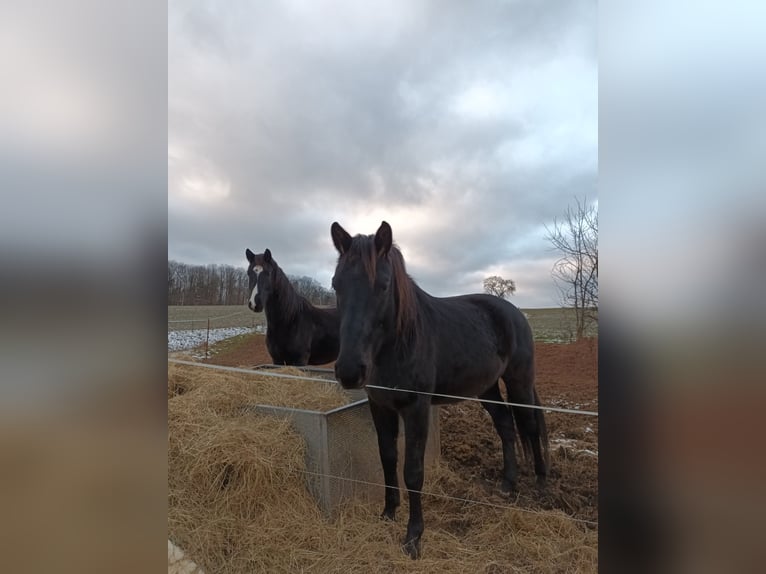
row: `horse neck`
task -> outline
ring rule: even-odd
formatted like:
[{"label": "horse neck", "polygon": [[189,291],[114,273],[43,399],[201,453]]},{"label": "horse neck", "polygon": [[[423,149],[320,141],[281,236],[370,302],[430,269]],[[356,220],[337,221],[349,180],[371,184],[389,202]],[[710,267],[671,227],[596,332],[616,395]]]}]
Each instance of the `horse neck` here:
[{"label": "horse neck", "polygon": [[265,303],[264,308],[267,319],[278,320],[291,319],[301,308],[301,298],[287,278],[281,268],[277,267],[276,278],[272,287],[272,292]]},{"label": "horse neck", "polygon": [[[408,353],[418,353],[419,345],[423,328],[424,315],[430,307],[430,302],[432,298],[428,293],[421,289],[417,283],[408,276],[404,279],[408,282],[414,299],[410,321],[408,328],[409,332],[408,336],[404,337],[397,330],[395,338],[401,344],[398,349],[402,350],[406,349]],[[398,321],[399,310],[397,306],[396,315],[396,320]]]}]

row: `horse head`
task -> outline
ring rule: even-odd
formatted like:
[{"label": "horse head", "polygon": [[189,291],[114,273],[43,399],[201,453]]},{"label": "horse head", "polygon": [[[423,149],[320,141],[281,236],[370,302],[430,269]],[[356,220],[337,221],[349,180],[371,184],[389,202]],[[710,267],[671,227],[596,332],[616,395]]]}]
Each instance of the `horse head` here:
[{"label": "horse head", "polygon": [[264,253],[260,254],[254,254],[250,249],[246,249],[246,256],[249,264],[247,272],[249,283],[249,288],[250,296],[248,300],[248,307],[255,312],[262,312],[268,298],[272,291],[272,278],[276,268],[276,263],[273,259],[270,250],[266,249]]},{"label": "horse head", "polygon": [[390,225],[384,221],[374,235],[352,237],[336,222],[332,224],[331,231],[333,242],[340,255],[331,285],[335,291],[341,320],[340,329],[340,351],[335,366],[336,377],[344,388],[362,388],[365,383],[375,357],[387,339],[394,331],[396,323],[396,304],[394,296],[394,267],[392,263],[392,233]]}]

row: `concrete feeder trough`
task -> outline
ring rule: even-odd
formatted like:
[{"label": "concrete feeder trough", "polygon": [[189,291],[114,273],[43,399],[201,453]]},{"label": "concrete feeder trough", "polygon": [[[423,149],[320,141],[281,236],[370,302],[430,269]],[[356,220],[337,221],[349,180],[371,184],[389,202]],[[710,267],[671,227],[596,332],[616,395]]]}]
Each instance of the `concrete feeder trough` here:
[{"label": "concrete feeder trough", "polygon": [[[288,418],[306,443],[306,477],[308,489],[316,499],[325,516],[333,518],[341,503],[350,498],[361,499],[382,504],[384,500],[384,487],[362,483],[385,484],[378,451],[377,436],[370,412],[366,393],[362,390],[343,390],[352,403],[326,411],[318,411],[266,405],[246,405],[246,411]],[[425,467],[438,463],[440,456],[440,444],[438,407],[432,407],[425,456]],[[306,367],[300,367],[307,377],[327,379],[330,384],[335,382],[333,369]],[[399,485],[405,498],[405,487],[402,475],[404,460],[404,425],[400,418],[399,437]],[[255,370],[265,370],[279,367],[273,365],[259,365]]]}]

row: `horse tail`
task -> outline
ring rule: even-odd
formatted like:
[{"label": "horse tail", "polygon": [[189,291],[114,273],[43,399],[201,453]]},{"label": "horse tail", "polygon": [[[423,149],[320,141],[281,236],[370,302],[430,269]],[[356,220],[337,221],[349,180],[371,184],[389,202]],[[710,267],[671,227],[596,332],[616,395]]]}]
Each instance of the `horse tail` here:
[{"label": "horse tail", "polygon": [[531,439],[528,434],[526,429],[527,425],[524,424],[525,417],[527,416],[527,409],[523,407],[511,406],[511,410],[516,429],[515,437],[516,449],[521,452],[525,463],[529,463],[532,459],[531,446]]},{"label": "horse tail", "polygon": [[[532,440],[540,441],[538,442],[545,466],[547,471],[550,467],[549,439],[543,410],[538,408],[533,409],[523,406],[512,406],[513,416],[516,425],[517,433],[517,437],[523,452],[524,459],[527,463],[534,461]],[[538,407],[541,405],[537,391],[533,387],[533,404]]]},{"label": "horse tail", "polygon": [[[546,469],[548,472],[550,469],[550,447],[548,433],[543,410],[539,408],[538,409],[534,409],[538,427],[539,437]],[[536,389],[534,387],[534,404],[539,407],[542,406]]]}]

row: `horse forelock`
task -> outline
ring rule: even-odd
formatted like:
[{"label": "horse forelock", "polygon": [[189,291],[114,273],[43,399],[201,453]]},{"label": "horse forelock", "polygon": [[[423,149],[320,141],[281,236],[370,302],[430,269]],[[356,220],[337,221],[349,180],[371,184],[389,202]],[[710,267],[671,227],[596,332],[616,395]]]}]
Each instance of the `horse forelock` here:
[{"label": "horse forelock", "polygon": [[377,256],[375,252],[374,243],[372,236],[357,235],[354,239],[350,248],[340,259],[341,269],[347,265],[352,265],[356,261],[360,261],[364,269],[370,285],[371,286],[375,283]]},{"label": "horse forelock", "polygon": [[261,253],[254,255],[254,259],[252,263],[253,267],[259,267],[263,268],[263,267],[265,263],[264,259],[264,255]]},{"label": "horse forelock", "polygon": [[[386,256],[392,265],[393,283],[393,291],[395,295],[396,307],[396,330],[398,336],[411,334],[414,330],[416,314],[416,296],[412,280],[407,274],[403,257],[397,246],[393,245]],[[375,248],[373,235],[365,236],[360,235],[355,238],[351,248],[345,255],[347,263],[351,263],[356,259],[360,260],[370,284],[374,285],[376,276],[378,255]]]}]

